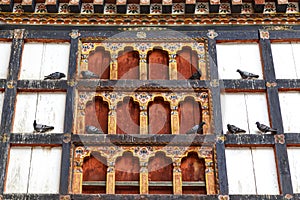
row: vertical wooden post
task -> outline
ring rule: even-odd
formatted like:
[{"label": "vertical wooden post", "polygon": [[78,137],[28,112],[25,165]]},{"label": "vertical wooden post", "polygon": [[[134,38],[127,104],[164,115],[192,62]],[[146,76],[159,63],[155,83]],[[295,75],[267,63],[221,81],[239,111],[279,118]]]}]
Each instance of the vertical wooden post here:
[{"label": "vertical wooden post", "polygon": [[179,126],[179,120],[178,107],[178,103],[176,104],[171,104],[171,130],[172,134],[179,134],[180,127]]},{"label": "vertical wooden post", "polygon": [[146,161],[142,161],[140,165],[141,169],[140,167],[140,194],[147,194],[149,193],[149,189],[148,172],[148,162]]},{"label": "vertical wooden post", "polygon": [[146,104],[142,104],[141,106],[140,104],[140,134],[148,134],[148,117],[147,106]]},{"label": "vertical wooden post", "polygon": [[140,61],[139,66],[140,64],[140,71],[139,69],[140,73],[140,80],[147,80],[147,62],[146,60],[147,54],[142,54],[141,52],[140,57]]},{"label": "vertical wooden post", "polygon": [[116,111],[116,106],[118,105],[112,104],[114,105],[109,105],[109,109],[108,124],[108,134],[116,134],[116,122],[117,118]]},{"label": "vertical wooden post", "polygon": [[109,194],[115,194],[115,163],[114,161],[110,161],[109,163],[108,161],[109,165],[107,169],[107,176],[106,189],[106,193]]},{"label": "vertical wooden post", "polygon": [[110,80],[117,80],[117,76],[118,66],[117,60],[112,60],[110,64]]},{"label": "vertical wooden post", "polygon": [[176,57],[176,53],[173,53],[169,54],[169,70],[170,78],[168,79],[173,80],[177,80],[177,66]]},{"label": "vertical wooden post", "polygon": [[173,192],[175,195],[179,195],[182,194],[182,175],[180,167],[181,163],[179,159],[176,159],[173,163],[174,166],[173,171]]},{"label": "vertical wooden post", "polygon": [[208,195],[213,194],[215,194],[215,180],[213,164],[213,160],[211,159],[205,159],[205,168],[206,166],[205,173],[206,189]]}]

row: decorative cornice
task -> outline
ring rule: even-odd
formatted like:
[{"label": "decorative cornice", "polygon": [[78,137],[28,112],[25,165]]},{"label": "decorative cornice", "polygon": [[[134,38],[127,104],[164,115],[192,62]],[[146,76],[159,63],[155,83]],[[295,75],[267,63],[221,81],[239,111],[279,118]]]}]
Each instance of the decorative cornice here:
[{"label": "decorative cornice", "polygon": [[163,26],[178,26],[187,25],[191,26],[215,25],[224,25],[228,24],[235,25],[271,25],[276,24],[277,28],[280,24],[285,25],[295,25],[300,24],[300,13],[292,14],[251,14],[235,14],[227,15],[213,14],[197,15],[193,14],[187,15],[154,15],[156,16],[148,15],[111,15],[108,17],[102,14],[92,14],[87,16],[78,14],[51,14],[13,13],[0,13],[0,20],[5,24],[19,24],[42,25],[74,25],[79,26],[94,25],[117,26],[115,25],[136,26],[152,26],[156,25]]}]

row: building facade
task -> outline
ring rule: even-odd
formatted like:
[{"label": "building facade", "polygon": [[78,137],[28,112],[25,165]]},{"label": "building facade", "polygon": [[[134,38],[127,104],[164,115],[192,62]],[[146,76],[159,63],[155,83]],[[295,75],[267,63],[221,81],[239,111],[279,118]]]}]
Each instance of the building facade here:
[{"label": "building facade", "polygon": [[[0,199],[210,199],[300,199],[300,185],[300,141],[299,137],[300,87],[300,49],[299,2],[279,1],[134,1],[38,1],[26,0],[22,1],[2,0],[0,4],[0,104],[1,112],[0,153]],[[53,126],[52,130],[43,133],[34,129],[33,120],[41,124]],[[278,131],[264,133],[257,128],[256,121],[271,127]],[[245,133],[231,134],[227,127],[228,123],[243,128]],[[251,79],[243,79],[237,69],[258,75]],[[44,77],[55,72],[63,73],[67,76],[48,80]],[[202,129],[191,128],[204,122]],[[93,76],[86,77],[85,72],[92,72]]]}]

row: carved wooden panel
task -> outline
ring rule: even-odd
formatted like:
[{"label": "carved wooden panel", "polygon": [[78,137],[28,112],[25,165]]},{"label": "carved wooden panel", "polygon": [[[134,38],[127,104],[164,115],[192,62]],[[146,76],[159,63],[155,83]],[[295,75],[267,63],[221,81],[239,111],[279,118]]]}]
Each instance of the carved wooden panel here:
[{"label": "carved wooden panel", "polygon": [[179,106],[179,110],[180,128],[180,133],[183,134],[184,134],[194,126],[198,124],[202,121],[200,113],[201,113],[201,108],[198,102],[194,101],[194,99],[190,97],[187,97],[185,100],[180,102]]},{"label": "carved wooden panel", "polygon": [[102,47],[97,47],[95,50],[90,52],[88,56],[88,68],[84,70],[88,70],[98,75],[102,79],[109,79],[110,75],[110,53],[107,51]]},{"label": "carved wooden panel", "polygon": [[[106,177],[107,165],[106,158],[102,157],[99,153],[95,152],[93,152],[90,157],[86,157],[83,163],[83,167],[82,168],[83,172],[83,176],[82,180],[85,181],[106,181]],[[83,186],[82,189],[82,193],[106,193],[105,187],[103,186]]]},{"label": "carved wooden panel", "polygon": [[119,55],[117,59],[118,65],[118,79],[139,79],[139,61],[140,63],[139,52],[137,51],[133,51],[131,47],[129,50],[125,49],[124,51],[119,52]]},{"label": "carved wooden panel", "polygon": [[118,103],[117,110],[117,126],[116,133],[119,134],[139,134],[140,128],[139,122],[140,118],[139,114],[140,110],[139,109],[139,105],[135,102],[134,102],[132,98],[126,97],[128,98],[124,98],[124,101]]},{"label": "carved wooden panel", "polygon": [[170,134],[171,132],[171,126],[170,113],[171,115],[170,107],[169,103],[164,101],[162,98],[155,98],[153,102],[150,102],[149,106],[148,110],[149,108],[149,133],[152,134]]},{"label": "carved wooden panel", "polygon": [[88,103],[85,109],[85,123],[86,127],[88,125],[94,126],[98,128],[107,134],[108,132],[108,111],[109,113],[108,105],[106,101],[103,101],[103,98],[99,97],[95,97],[92,101],[88,102]]},{"label": "carved wooden panel", "polygon": [[2,79],[6,79],[7,75],[9,62],[10,58],[11,46],[11,42],[4,42],[0,41],[0,47],[1,51],[0,58],[0,78]]},{"label": "carved wooden panel", "polygon": [[169,59],[168,52],[158,49],[154,49],[153,51],[149,51],[147,56],[148,66],[148,79],[151,80],[156,79],[165,80],[169,79]]},{"label": "carved wooden panel", "polygon": [[179,80],[183,79],[184,80],[189,78],[193,74],[197,71],[198,67],[198,61],[197,54],[196,52],[191,50],[191,48],[186,48],[186,47],[184,48],[176,54],[177,69],[178,73],[177,74],[177,79]]}]

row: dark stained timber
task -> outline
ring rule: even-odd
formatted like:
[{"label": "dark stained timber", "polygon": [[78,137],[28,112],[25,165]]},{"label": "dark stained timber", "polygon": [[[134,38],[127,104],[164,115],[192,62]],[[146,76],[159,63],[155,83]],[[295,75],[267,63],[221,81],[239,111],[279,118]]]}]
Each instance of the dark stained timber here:
[{"label": "dark stained timber", "polygon": [[56,80],[52,81],[34,80],[18,80],[17,82],[17,86],[18,90],[49,90],[53,91],[58,90],[66,90],[68,86],[66,80]]},{"label": "dark stained timber", "polygon": [[263,90],[266,88],[265,81],[263,80],[231,80],[223,79],[225,80],[220,80],[220,87],[225,89],[226,90]]},{"label": "dark stained timber", "polygon": [[257,145],[261,146],[270,145],[274,145],[274,135],[270,134],[235,134],[237,135],[230,134],[226,134],[225,139],[225,145],[232,146],[240,146],[253,145],[251,146]]},{"label": "dark stained timber", "polygon": [[27,133],[25,134],[11,133],[9,139],[10,144],[20,145],[24,145],[28,144],[33,145],[61,145],[63,141],[63,134],[55,133],[44,133],[46,134],[40,133],[31,134]]}]

